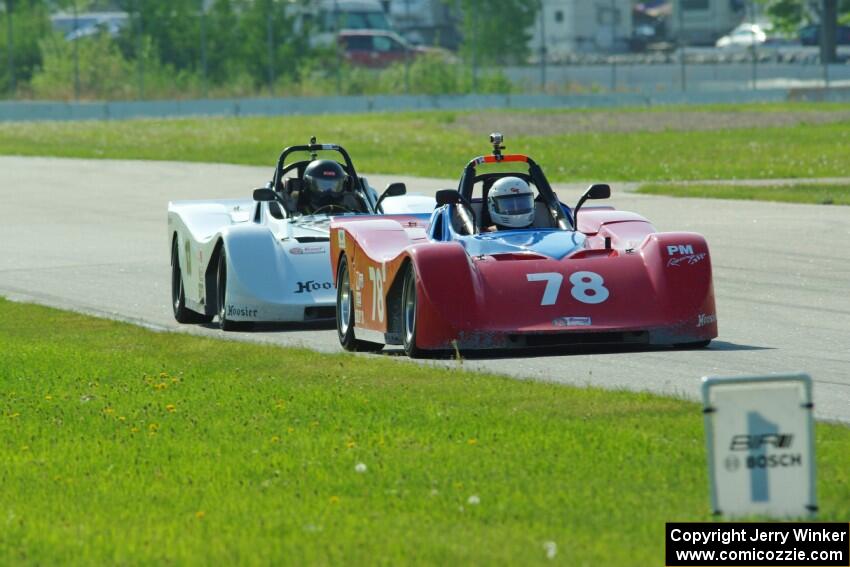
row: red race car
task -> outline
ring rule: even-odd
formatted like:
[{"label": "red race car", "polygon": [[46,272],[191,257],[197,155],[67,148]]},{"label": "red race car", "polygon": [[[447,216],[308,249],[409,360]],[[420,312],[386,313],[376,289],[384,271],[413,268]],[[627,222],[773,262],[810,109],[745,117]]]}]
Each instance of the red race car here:
[{"label": "red race car", "polygon": [[[572,210],[557,199],[542,170],[529,156],[503,154],[502,135],[492,134],[493,154],[472,159],[464,170],[457,188],[437,192],[437,207],[431,215],[401,215],[338,217],[331,222],[331,259],[337,291],[336,321],[340,342],[346,350],[379,350],[384,344],[401,345],[411,358],[441,351],[542,347],[594,344],[643,344],[693,348],[706,346],[718,334],[709,249],[700,234],[681,232],[659,233],[643,216],[606,207],[582,207],[586,200],[609,198],[610,186],[602,184],[591,185]],[[479,173],[480,167],[493,164],[516,171]]]}]

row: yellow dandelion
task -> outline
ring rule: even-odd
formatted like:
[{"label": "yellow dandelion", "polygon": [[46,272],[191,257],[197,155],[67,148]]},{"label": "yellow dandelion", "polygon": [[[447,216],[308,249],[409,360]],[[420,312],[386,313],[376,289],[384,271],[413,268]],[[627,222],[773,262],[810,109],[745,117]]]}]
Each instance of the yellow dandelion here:
[{"label": "yellow dandelion", "polygon": [[296,430],[292,427],[288,427],[287,430],[288,433],[291,433],[295,431]]},{"label": "yellow dandelion", "polygon": [[149,424],[148,428],[151,433],[155,433],[157,432],[159,427],[158,424],[154,423],[150,423],[152,424]]},{"label": "yellow dandelion", "polygon": [[355,447],[356,446],[356,442],[354,441],[348,441],[347,443],[347,447],[350,449]]},{"label": "yellow dandelion", "polygon": [[340,500],[340,499],[338,496],[334,495],[335,496],[331,496],[329,500],[330,504],[334,505],[339,504]]},{"label": "yellow dandelion", "polygon": [[173,404],[170,404],[166,405],[166,410],[170,413],[172,413],[176,411],[176,406]]},{"label": "yellow dandelion", "polygon": [[199,511],[197,511],[195,515],[198,520],[200,520],[204,518],[206,514],[205,511],[201,510]]},{"label": "yellow dandelion", "polygon": [[276,408],[281,410],[285,409],[285,401],[283,400],[278,400],[275,404],[275,406]]},{"label": "yellow dandelion", "polygon": [[131,428],[131,432],[134,433],[136,433],[140,431],[139,428],[134,426],[134,427]]},{"label": "yellow dandelion", "polygon": [[271,442],[274,443],[278,443],[280,439],[278,436],[272,436],[271,438]]},{"label": "yellow dandelion", "polygon": [[46,396],[45,394],[45,400],[52,400],[52,395],[47,394]]},{"label": "yellow dandelion", "polygon": [[120,416],[119,415],[118,420],[123,422],[127,420],[126,419],[125,416]]},{"label": "yellow dandelion", "polygon": [[470,445],[475,445],[478,443],[477,439],[473,438],[471,438],[466,442]]},{"label": "yellow dandelion", "polygon": [[164,371],[159,374],[160,378],[167,378],[168,376],[167,372],[164,372]]},{"label": "yellow dandelion", "polygon": [[176,377],[172,377],[171,380],[172,383],[179,383],[180,379]]},{"label": "yellow dandelion", "polygon": [[154,388],[157,390],[163,390],[167,388],[169,386],[165,383],[159,383],[154,386]]},{"label": "yellow dandelion", "polygon": [[114,413],[114,409],[110,407],[107,407],[103,409],[103,413],[106,415],[111,415]]}]

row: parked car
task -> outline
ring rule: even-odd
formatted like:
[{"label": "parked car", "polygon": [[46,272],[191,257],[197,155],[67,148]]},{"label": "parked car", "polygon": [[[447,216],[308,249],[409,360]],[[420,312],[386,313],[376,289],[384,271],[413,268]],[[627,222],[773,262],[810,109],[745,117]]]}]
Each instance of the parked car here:
[{"label": "parked car", "polygon": [[338,36],[339,43],[345,57],[352,65],[376,68],[381,68],[407,60],[411,60],[421,54],[427,53],[428,49],[412,45],[395,32],[380,30],[343,30]]},{"label": "parked car", "polygon": [[725,49],[746,48],[763,44],[767,41],[767,31],[761,25],[752,23],[742,23],[728,34],[719,38],[715,44],[717,48]]},{"label": "parked car", "polygon": [[[818,24],[813,24],[800,28],[799,35],[800,42],[804,45],[820,45],[820,32],[821,26]],[[837,29],[836,40],[837,45],[850,45],[850,26],[844,25],[839,25]]]}]

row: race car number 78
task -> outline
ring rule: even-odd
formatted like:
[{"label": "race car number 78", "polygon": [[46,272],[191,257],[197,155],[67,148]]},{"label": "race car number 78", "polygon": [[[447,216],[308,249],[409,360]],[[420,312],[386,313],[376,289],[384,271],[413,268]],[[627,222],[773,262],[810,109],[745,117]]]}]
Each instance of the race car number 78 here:
[{"label": "race car number 78", "polygon": [[[604,279],[598,273],[586,271],[579,271],[570,275],[569,280],[572,285],[571,292],[572,297],[583,303],[590,304],[599,304],[607,300],[610,294],[608,289],[604,285]],[[563,280],[563,274],[550,272],[548,273],[538,273],[526,274],[529,282],[545,281],[546,284],[540,306],[554,305],[557,301]]]}]

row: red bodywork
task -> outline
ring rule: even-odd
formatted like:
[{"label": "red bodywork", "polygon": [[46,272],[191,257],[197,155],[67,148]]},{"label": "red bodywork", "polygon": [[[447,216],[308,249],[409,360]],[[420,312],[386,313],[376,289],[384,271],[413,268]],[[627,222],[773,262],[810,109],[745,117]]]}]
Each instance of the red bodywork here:
[{"label": "red bodywork", "polygon": [[343,253],[349,261],[354,301],[356,332],[367,331],[372,338],[381,333],[386,344],[401,344],[401,279],[408,262],[413,264],[417,277],[417,304],[416,346],[428,350],[498,348],[597,343],[683,344],[705,342],[718,336],[710,254],[704,237],[691,232],[658,233],[647,220],[633,213],[587,207],[580,212],[578,231],[587,237],[581,246],[561,259],[534,253],[469,256],[459,241],[431,241],[426,234],[428,222],[413,216],[398,216],[335,218],[331,225],[331,260],[335,278]]}]

